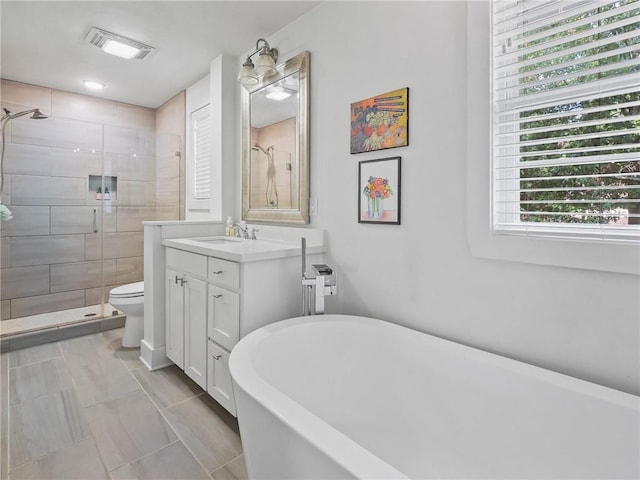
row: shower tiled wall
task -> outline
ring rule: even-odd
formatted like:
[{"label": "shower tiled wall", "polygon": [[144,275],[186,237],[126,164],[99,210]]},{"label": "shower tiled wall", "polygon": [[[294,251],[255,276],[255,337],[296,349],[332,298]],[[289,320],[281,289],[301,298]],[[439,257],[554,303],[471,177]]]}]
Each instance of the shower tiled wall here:
[{"label": "shower tiled wall", "polygon": [[[273,155],[275,179],[275,184],[278,194],[278,208],[298,208],[297,201],[298,195],[296,178],[299,176],[295,148],[295,138],[292,134],[296,127],[296,118],[290,118],[262,128],[251,128],[251,145],[257,144],[266,150],[270,146],[274,146]],[[253,151],[252,156],[251,181],[251,195],[250,204],[256,208],[262,208],[266,206],[267,173],[268,161],[265,153]]]},{"label": "shower tiled wall", "polygon": [[[181,135],[166,131],[156,135],[156,110],[11,81],[1,80],[1,106],[15,112],[38,107],[49,119],[33,121],[26,116],[11,120],[5,130],[6,145],[2,202],[12,210],[14,218],[0,224],[1,319],[14,318],[100,303],[111,287],[143,279],[143,220],[179,219],[179,175],[158,181],[157,145],[168,142],[175,151],[181,151]],[[89,189],[89,175],[117,176],[117,190],[111,200],[97,200],[95,191]],[[94,233],[94,208],[96,212],[95,220],[98,233]],[[158,215],[158,205],[162,205],[163,215]],[[175,189],[168,188],[172,181],[176,184]]]}]

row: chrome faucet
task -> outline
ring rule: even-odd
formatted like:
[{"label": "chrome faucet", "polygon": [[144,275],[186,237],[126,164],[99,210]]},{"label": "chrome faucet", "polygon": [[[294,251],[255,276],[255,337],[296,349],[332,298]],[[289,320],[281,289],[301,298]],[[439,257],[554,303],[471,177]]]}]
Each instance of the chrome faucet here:
[{"label": "chrome faucet", "polygon": [[[233,226],[236,230],[236,237],[240,238],[249,239],[248,229],[246,226],[244,227],[237,223],[234,223]],[[240,231],[241,232],[243,233],[241,235]]]}]

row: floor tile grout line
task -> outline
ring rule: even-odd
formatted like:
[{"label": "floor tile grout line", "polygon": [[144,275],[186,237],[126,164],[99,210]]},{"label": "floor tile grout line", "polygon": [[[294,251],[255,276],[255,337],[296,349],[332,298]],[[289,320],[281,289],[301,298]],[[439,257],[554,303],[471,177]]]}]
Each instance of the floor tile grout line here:
[{"label": "floor tile grout line", "polygon": [[176,403],[170,407],[166,407],[165,409],[160,409],[153,401],[142,385],[141,386],[142,388],[149,397],[163,419],[171,429],[182,444],[189,453],[195,460],[205,473],[211,478],[212,478],[208,471],[198,457],[192,450],[179,433],[174,427],[169,420],[163,411],[174,406],[201,395],[201,394],[190,397],[182,401]]},{"label": "floor tile grout line", "polygon": [[[211,476],[205,467],[181,436],[171,423],[164,413],[163,409],[159,408],[159,407],[135,375],[129,369],[129,372],[145,394],[149,399],[168,426],[173,432],[178,440],[182,443],[185,448],[198,464],[207,475],[211,478]],[[202,394],[192,396],[187,399],[175,403],[172,407],[190,399],[192,399]],[[170,445],[176,442],[171,442]],[[169,406],[164,409],[170,408]]]},{"label": "floor tile grout line", "polygon": [[[9,404],[10,397],[9,393],[11,389],[11,376],[7,377],[7,406],[8,410],[7,423],[7,474],[10,478],[10,473],[15,470],[31,463],[43,457],[54,453],[62,449],[79,443],[88,439],[90,439],[96,449],[98,456],[103,467],[108,476],[109,471],[97,447],[97,443],[86,417],[86,406],[79,404],[85,421],[86,421],[89,434],[75,442],[30,459],[29,461],[16,466],[11,465],[10,457],[11,447],[11,418]],[[7,368],[9,374],[12,369],[33,365],[59,358],[62,358],[65,363],[66,368],[69,369],[69,359],[64,355],[64,350],[59,343],[93,336],[100,335],[102,340],[111,348],[109,344],[101,334],[103,332],[97,332],[92,334],[61,340],[54,342],[61,356],[48,358],[44,360],[33,362],[15,367],[10,367],[11,360],[9,357]],[[64,390],[69,390],[73,389],[77,397],[78,391],[76,381],[69,371],[70,380],[71,378],[72,387]],[[124,395],[121,398],[128,396]],[[126,370],[130,373],[129,369]],[[10,354],[12,352],[6,352]]]},{"label": "floor tile grout line", "polygon": [[[89,420],[87,416],[86,409],[89,408],[79,404],[81,410],[87,425],[87,427],[89,434],[86,438],[90,439],[95,449],[99,459],[107,478],[110,478],[109,471],[107,466],[98,448],[98,444],[91,428]],[[61,352],[66,365],[69,370],[69,374],[73,387],[75,393],[78,398],[78,390],[77,386],[76,381],[69,368],[69,361],[64,354],[64,349],[60,345],[58,340],[57,345]],[[87,337],[91,335],[87,335],[83,337]]]},{"label": "floor tile grout line", "polygon": [[[8,370],[25,366],[28,366],[44,362],[45,361],[52,360],[56,358],[60,358],[64,356],[62,350],[56,341],[56,346],[58,347],[59,355],[51,357],[41,360],[30,362],[23,365],[11,366],[12,362],[11,359],[11,355],[8,359],[8,367],[7,365]],[[50,345],[48,344],[43,344],[41,345],[36,345],[31,347],[27,347],[23,349],[21,349],[5,352],[9,355],[16,352],[20,352],[22,350],[27,350],[27,349],[40,347],[43,345]]]},{"label": "floor tile grout line", "polygon": [[213,476],[213,472],[214,473],[221,469],[226,467],[226,466],[239,459],[239,458],[244,456],[244,452],[237,456],[220,466],[210,472],[210,475]]},{"label": "floor tile grout line", "polygon": [[[58,356],[20,366],[31,365],[60,358],[64,361],[66,369],[70,368],[70,359],[66,356],[60,343],[65,342],[71,343],[76,340],[93,336],[99,336],[100,338],[123,364],[133,379],[139,385],[139,390],[122,395],[119,399],[134,395],[141,390],[146,396],[176,437],[174,441],[127,463],[120,465],[116,469],[144,458],[179,441],[197,463],[208,478],[213,479],[213,473],[239,458],[244,452],[212,470],[208,471],[174,427],[165,414],[164,411],[203,395],[205,391],[200,392],[162,408],[155,402],[148,391],[133,373],[136,369],[131,369],[123,359],[108,339],[104,336],[104,332],[96,332],[91,334],[60,340],[55,343],[60,355]],[[14,468],[10,468],[10,415],[7,416],[7,474],[32,462],[47,455],[53,454],[63,448],[74,445],[86,440],[90,440],[97,452],[103,468],[109,478],[115,469],[109,470],[101,455],[93,432],[86,416],[86,409],[106,402],[99,402],[90,406],[81,405],[84,418],[87,423],[89,434],[78,441],[34,458]],[[74,376],[70,375],[72,388],[75,394],[78,395],[78,388]],[[7,357],[7,375],[14,367],[10,367],[11,359]],[[7,406],[8,404],[10,388],[7,388]],[[7,376],[7,386],[10,387],[10,377]]]}]

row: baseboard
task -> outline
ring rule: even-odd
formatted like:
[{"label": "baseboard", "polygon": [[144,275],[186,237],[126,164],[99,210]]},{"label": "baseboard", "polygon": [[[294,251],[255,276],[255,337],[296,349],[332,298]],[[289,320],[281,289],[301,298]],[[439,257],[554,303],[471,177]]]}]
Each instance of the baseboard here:
[{"label": "baseboard", "polygon": [[143,338],[141,342],[140,359],[145,366],[151,371],[160,369],[174,364],[166,355],[166,347],[164,346],[156,348],[151,347]]}]

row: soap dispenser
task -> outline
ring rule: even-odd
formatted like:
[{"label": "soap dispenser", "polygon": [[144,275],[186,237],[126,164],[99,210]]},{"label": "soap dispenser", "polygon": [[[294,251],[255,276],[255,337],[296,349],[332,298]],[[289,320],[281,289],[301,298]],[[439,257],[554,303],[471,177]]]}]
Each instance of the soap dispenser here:
[{"label": "soap dispenser", "polygon": [[228,216],[226,222],[225,235],[228,236],[233,236],[233,224],[232,220],[230,216]]}]

